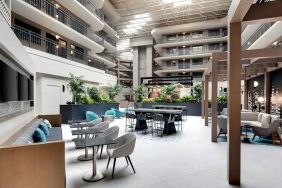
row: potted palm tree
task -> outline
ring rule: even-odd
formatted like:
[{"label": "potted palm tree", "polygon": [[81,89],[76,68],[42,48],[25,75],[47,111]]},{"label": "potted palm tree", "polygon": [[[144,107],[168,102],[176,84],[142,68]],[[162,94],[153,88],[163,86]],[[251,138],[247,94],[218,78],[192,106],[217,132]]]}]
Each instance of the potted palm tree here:
[{"label": "potted palm tree", "polygon": [[114,84],[116,85],[112,85],[106,88],[107,93],[111,101],[114,101],[114,98],[121,92],[122,88],[122,86],[118,84]]},{"label": "potted palm tree", "polygon": [[69,87],[72,94],[72,103],[78,104],[81,99],[81,98],[85,92],[84,85],[83,81],[81,80],[82,76],[78,77],[73,74],[70,73],[70,76],[68,80],[69,81],[68,86]]}]

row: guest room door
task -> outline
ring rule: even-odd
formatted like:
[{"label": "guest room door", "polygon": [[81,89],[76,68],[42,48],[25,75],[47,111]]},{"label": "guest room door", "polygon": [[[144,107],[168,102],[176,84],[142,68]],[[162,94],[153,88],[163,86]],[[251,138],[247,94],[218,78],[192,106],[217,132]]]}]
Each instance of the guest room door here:
[{"label": "guest room door", "polygon": [[43,94],[43,106],[44,108],[43,113],[46,114],[60,114],[60,108],[59,106],[61,102],[61,87],[57,85],[51,85],[47,84]]}]

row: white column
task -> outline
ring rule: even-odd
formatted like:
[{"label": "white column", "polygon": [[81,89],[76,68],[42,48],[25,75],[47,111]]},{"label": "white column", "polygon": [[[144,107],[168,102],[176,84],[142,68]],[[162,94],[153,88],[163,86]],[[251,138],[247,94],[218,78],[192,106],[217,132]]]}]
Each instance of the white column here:
[{"label": "white column", "polygon": [[140,81],[139,74],[139,51],[138,47],[134,47],[136,48],[133,48],[133,87],[134,87],[138,86]]}]

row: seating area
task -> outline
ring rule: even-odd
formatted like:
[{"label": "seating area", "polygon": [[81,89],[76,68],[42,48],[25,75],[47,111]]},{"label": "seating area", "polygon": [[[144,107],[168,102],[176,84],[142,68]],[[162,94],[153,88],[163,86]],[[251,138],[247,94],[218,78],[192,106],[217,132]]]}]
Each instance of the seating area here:
[{"label": "seating area", "polygon": [[281,188],[282,127],[282,0],[86,0],[0,0],[0,188],[186,188]]}]

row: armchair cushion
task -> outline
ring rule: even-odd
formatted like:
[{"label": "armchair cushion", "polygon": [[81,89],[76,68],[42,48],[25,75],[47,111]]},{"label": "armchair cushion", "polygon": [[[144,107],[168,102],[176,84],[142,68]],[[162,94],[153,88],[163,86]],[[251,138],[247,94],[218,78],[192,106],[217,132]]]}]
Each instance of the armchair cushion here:
[{"label": "armchair cushion", "polygon": [[39,128],[37,128],[34,133],[33,136],[34,142],[46,142],[46,137],[43,131]]},{"label": "armchair cushion", "polygon": [[263,114],[262,113],[260,122],[262,123],[262,127],[269,127],[271,119],[271,116],[268,114]]},{"label": "armchair cushion", "polygon": [[88,121],[92,121],[96,119],[99,119],[99,116],[95,113],[91,111],[86,111],[86,120]]}]

